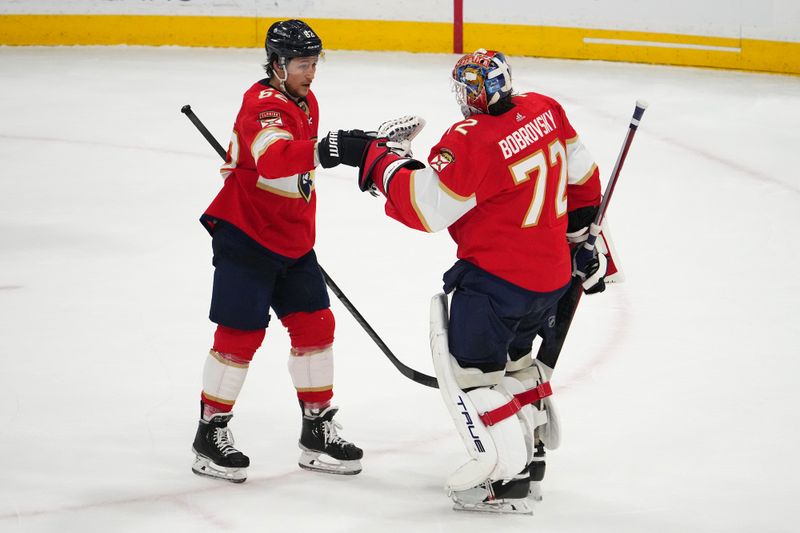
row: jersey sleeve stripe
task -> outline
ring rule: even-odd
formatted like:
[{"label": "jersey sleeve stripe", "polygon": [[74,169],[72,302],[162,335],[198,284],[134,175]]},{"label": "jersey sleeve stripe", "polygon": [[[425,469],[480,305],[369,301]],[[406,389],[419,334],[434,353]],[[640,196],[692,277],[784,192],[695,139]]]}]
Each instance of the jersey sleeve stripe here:
[{"label": "jersey sleeve stripe", "polygon": [[590,179],[597,169],[596,164],[592,164],[592,166],[586,174],[580,179],[573,183],[571,179],[567,182],[571,185],[582,185]]},{"label": "jersey sleeve stripe", "polygon": [[269,146],[278,140],[293,140],[292,134],[285,130],[277,128],[269,127],[259,132],[251,145],[251,151],[254,161],[257,161],[265,153]]},{"label": "jersey sleeve stripe", "polygon": [[[298,174],[285,177],[267,179],[259,175],[256,185],[258,189],[289,198],[301,198],[302,196],[298,191]],[[313,189],[313,181],[312,183],[312,191]]]},{"label": "jersey sleeve stripe", "polygon": [[432,231],[417,201],[416,188],[416,175],[418,171],[412,171],[409,179],[410,195],[412,205],[415,212],[425,230],[430,233]]},{"label": "jersey sleeve stripe", "polygon": [[567,159],[568,181],[568,185],[579,185],[585,182],[593,173],[596,168],[596,165],[593,158],[578,137],[575,137],[567,141]]},{"label": "jersey sleeve stripe", "polygon": [[436,232],[448,227],[477,205],[475,195],[465,198],[452,192],[442,183],[434,170],[428,167],[421,170],[413,172],[410,179],[411,197],[413,207],[422,224],[428,232]]},{"label": "jersey sleeve stripe", "polygon": [[475,197],[474,194],[468,197],[462,196],[456,193],[450,189],[443,183],[439,179],[439,187],[448,195],[454,199],[461,202],[465,202]]}]

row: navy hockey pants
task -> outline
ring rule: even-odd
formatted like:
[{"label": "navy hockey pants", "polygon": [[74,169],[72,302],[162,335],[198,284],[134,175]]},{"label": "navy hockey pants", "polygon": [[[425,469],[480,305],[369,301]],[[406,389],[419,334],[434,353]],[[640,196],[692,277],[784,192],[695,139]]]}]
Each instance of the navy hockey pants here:
[{"label": "navy hockey pants", "polygon": [[312,312],[331,307],[326,286],[313,249],[302,257],[294,259],[277,254],[261,246],[236,227],[220,222],[214,231],[212,243],[215,270],[210,312],[211,321],[224,326],[244,330],[266,329],[269,321],[269,309],[272,308],[279,319],[296,312]]},{"label": "navy hockey pants", "polygon": [[509,355],[515,360],[528,353],[537,334],[545,339],[554,333],[556,310],[558,301],[567,290],[569,283],[556,291],[542,293],[529,291],[491,274],[464,260],[459,260],[443,277],[445,293],[453,292],[450,310],[448,337],[450,352],[462,367],[475,367],[487,372],[504,369]]}]

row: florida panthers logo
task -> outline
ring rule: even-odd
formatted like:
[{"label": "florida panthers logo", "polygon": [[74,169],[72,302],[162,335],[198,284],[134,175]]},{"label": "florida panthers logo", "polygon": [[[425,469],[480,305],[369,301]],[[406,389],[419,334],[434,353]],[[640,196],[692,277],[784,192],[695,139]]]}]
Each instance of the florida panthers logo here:
[{"label": "florida panthers logo", "polygon": [[441,173],[444,169],[447,166],[455,160],[454,154],[449,150],[445,148],[441,148],[438,154],[431,159],[430,162],[431,167],[435,169],[437,173]]},{"label": "florida panthers logo", "polygon": [[298,175],[298,190],[303,198],[309,203],[311,195],[313,188],[313,173],[307,172]]}]

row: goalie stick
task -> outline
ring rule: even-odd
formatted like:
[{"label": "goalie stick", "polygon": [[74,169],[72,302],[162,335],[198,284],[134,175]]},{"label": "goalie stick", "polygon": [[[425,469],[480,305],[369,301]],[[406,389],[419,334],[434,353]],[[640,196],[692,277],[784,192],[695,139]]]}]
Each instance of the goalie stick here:
[{"label": "goalie stick", "polygon": [[[574,275],[567,293],[559,301],[556,314],[556,332],[549,343],[543,342],[537,353],[537,359],[552,369],[555,367],[582,295],[582,279]],[[601,230],[601,225],[611,197],[614,191],[621,169],[647,105],[646,102],[637,100],[628,130],[594,221],[590,226],[589,235],[587,239],[576,253],[592,254],[594,250],[595,243]]]},{"label": "goalie stick", "polygon": [[[433,388],[438,388],[438,382],[436,378],[425,374],[407,366],[398,359],[356,308],[320,265],[320,269],[327,286],[341,302],[370,337],[378,346],[384,354],[397,369],[402,374],[413,381],[422,385]],[[192,110],[189,104],[183,106],[181,110],[220,156],[223,160],[227,159],[226,151],[200,120]]]}]

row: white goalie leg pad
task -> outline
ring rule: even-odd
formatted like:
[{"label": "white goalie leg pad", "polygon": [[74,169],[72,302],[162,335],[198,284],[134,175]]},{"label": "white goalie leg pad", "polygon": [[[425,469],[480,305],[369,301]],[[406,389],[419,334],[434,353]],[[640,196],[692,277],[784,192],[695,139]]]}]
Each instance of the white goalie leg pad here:
[{"label": "white goalie leg pad", "polygon": [[[514,414],[519,408],[512,395],[501,386],[502,372],[486,374],[476,369],[461,369],[449,352],[447,337],[448,316],[446,294],[437,294],[431,301],[430,338],[434,367],[443,400],[466,447],[471,459],[450,476],[447,483],[448,492],[458,492],[474,488],[488,481],[510,479],[524,469],[527,463],[527,453],[522,426]],[[465,393],[460,382],[465,382],[477,388]],[[492,415],[499,409],[505,411],[494,420]]]},{"label": "white goalie leg pad", "polygon": [[[482,387],[474,389],[466,393],[468,401],[463,403],[472,403],[472,407],[478,416],[475,425],[480,427],[479,431],[485,432],[493,443],[496,451],[496,461],[493,469],[488,476],[488,481],[511,480],[527,466],[527,450],[525,444],[523,427],[516,415],[519,407],[513,396],[499,384],[492,387]],[[470,471],[471,467],[465,469],[463,465],[451,476],[449,485],[454,490],[469,483],[475,486],[474,480],[463,475]],[[505,410],[506,414],[500,415],[496,421],[487,421],[486,415],[496,410]],[[461,424],[464,419],[463,414],[459,412]],[[457,365],[456,361],[451,357],[451,364]],[[510,409],[505,406],[516,405]]]},{"label": "white goalie leg pad", "polygon": [[[535,411],[539,412],[534,405],[526,405],[521,408],[517,415],[522,426],[527,455],[527,462],[529,463],[533,460],[535,440],[535,432],[537,418]],[[519,380],[511,376],[507,375],[503,377],[502,385],[508,392],[516,397],[525,392],[525,387]]]},{"label": "white goalie leg pad", "polygon": [[[559,415],[552,394],[544,398],[542,403],[544,412],[546,413],[546,424],[538,428],[539,438],[544,443],[545,447],[551,450],[555,450],[560,446],[561,436],[561,424]],[[552,374],[552,369],[542,363],[538,360],[534,358],[534,364],[538,370],[542,379],[549,383],[550,378]]]},{"label": "white goalie leg pad", "polygon": [[551,396],[544,399],[544,410],[547,414],[547,423],[538,429],[538,434],[540,439],[548,449],[553,450],[557,449],[560,445],[561,437],[561,429],[560,417]]},{"label": "white goalie leg pad", "polygon": [[[524,428],[526,446],[528,453],[528,462],[532,462],[535,451],[535,436],[534,432],[536,427],[546,423],[546,414],[542,413],[534,404],[523,405],[518,415]],[[514,374],[530,367],[533,363],[532,353],[530,352],[516,360],[509,360],[506,365],[506,374],[503,380],[503,385],[505,389],[516,397],[521,397],[526,390],[526,385],[520,380],[522,376]]]},{"label": "white goalie leg pad", "polygon": [[[507,378],[516,382],[507,381],[506,386],[523,405],[522,412],[528,417],[537,437],[543,442],[546,448],[554,450],[560,446],[560,421],[553,400],[548,376],[553,372],[537,360],[530,358],[530,366],[507,373]],[[519,368],[520,364],[511,364],[516,362],[508,362],[514,368]]]},{"label": "white goalie leg pad", "polygon": [[211,349],[204,365],[203,376],[203,392],[205,396],[219,403],[230,405],[234,404],[243,386],[250,363],[237,361],[235,357],[220,353]]}]

